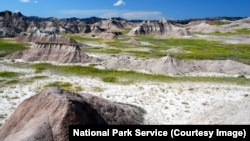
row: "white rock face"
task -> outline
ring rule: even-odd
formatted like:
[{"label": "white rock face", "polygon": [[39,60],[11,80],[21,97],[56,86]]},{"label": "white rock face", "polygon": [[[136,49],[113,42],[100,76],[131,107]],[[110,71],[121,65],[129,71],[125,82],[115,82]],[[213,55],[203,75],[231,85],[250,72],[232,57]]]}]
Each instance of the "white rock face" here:
[{"label": "white rock face", "polygon": [[130,36],[143,35],[147,34],[151,34],[156,35],[160,37],[178,37],[189,36],[192,34],[184,28],[174,25],[165,19],[163,19],[158,22],[152,22],[150,21],[141,23],[139,26],[133,28],[128,34]]}]

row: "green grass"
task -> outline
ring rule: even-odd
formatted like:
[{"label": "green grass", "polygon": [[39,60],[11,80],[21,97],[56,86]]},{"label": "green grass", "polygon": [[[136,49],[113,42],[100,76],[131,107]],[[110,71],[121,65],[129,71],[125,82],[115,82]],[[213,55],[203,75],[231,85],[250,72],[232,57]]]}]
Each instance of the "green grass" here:
[{"label": "green grass", "polygon": [[[152,35],[148,35],[142,36],[133,37],[138,41],[151,43],[149,45],[133,44],[128,43],[129,38],[112,40],[98,39],[89,39],[96,43],[105,44],[109,47],[90,47],[82,49],[85,52],[97,53],[116,54],[126,54],[142,58],[158,58],[163,57],[169,54],[179,59],[191,60],[192,59],[203,60],[207,59],[216,60],[222,60],[229,59],[237,61],[248,64],[250,64],[250,48],[248,44],[230,44],[224,43],[220,41],[215,41],[200,39],[192,39],[170,38],[165,39],[157,38]],[[190,53],[168,53],[167,50],[176,47],[180,47],[184,50]],[[79,37],[79,35],[70,35],[76,39],[82,41],[89,41],[87,36]],[[245,34],[250,33],[250,29],[242,29],[237,31],[237,33],[243,33]]]},{"label": "green grass", "polygon": [[5,83],[7,85],[14,85],[20,83],[21,81],[17,79],[12,79],[14,80],[10,80]]},{"label": "green grass", "polygon": [[182,49],[191,52],[189,53],[170,53],[174,56],[179,59],[195,59],[202,60],[206,59],[219,60],[230,59],[243,62],[246,63],[246,62],[250,63],[248,60],[250,60],[250,48],[248,44],[228,44],[218,41],[213,41],[198,39],[173,39],[175,38],[167,39],[161,39],[153,38],[150,36],[141,36],[136,38],[138,38],[138,40],[146,40],[156,46],[149,47],[152,49],[151,50],[150,52],[134,52],[134,55],[140,57],[142,53],[144,55],[142,56],[147,56],[147,53],[150,58],[154,57],[156,58],[161,57],[167,55],[165,54],[168,54],[163,52],[172,47],[182,47]]},{"label": "green grass", "polygon": [[114,83],[118,81],[116,77],[114,76],[106,76],[108,77],[104,76],[106,77],[102,77],[102,81],[105,82]]},{"label": "green grass", "polygon": [[242,34],[246,34],[250,35],[250,29],[248,28],[242,28],[244,29],[240,29],[236,30],[237,33]]},{"label": "green grass", "polygon": [[47,76],[32,76],[34,77],[30,77],[22,80],[22,83],[32,83],[36,81],[37,80],[45,79],[49,77]]},{"label": "green grass", "polygon": [[23,84],[27,84],[32,83],[37,80],[44,79],[48,78],[48,76],[36,76],[25,78],[23,78],[21,79],[17,77],[21,75],[18,73],[12,72],[8,72],[4,71],[6,72],[0,72],[0,78],[4,78],[5,79],[0,79],[0,87],[2,87],[10,85]]},{"label": "green grass", "polygon": [[250,29],[248,28],[244,28],[242,29],[238,29],[233,32],[221,32],[217,31],[213,33],[198,33],[201,34],[210,35],[221,36],[225,36],[240,35],[250,35]]},{"label": "green grass", "polygon": [[35,73],[41,73],[45,71],[45,70],[50,68],[51,66],[52,68],[51,64],[47,63],[37,63],[35,64],[31,64],[31,67],[35,69]]},{"label": "green grass", "polygon": [[21,74],[14,72],[7,71],[3,71],[1,72],[0,73],[0,77],[6,78],[10,78],[17,77]]},{"label": "green grass", "polygon": [[83,50],[84,52],[97,53],[104,53],[104,52],[108,54],[117,54],[123,51],[119,50],[121,49],[109,48],[104,48],[98,47],[94,47],[92,48],[84,48]]},{"label": "green grass", "polygon": [[73,92],[79,92],[83,90],[84,89],[80,86],[71,84],[72,83],[66,82],[54,81],[56,82],[47,83],[49,84],[44,85],[45,89],[47,87],[59,87],[59,88]]},{"label": "green grass", "polygon": [[[117,70],[109,69],[101,70],[103,69],[98,69],[93,67],[85,66],[81,66],[77,65],[73,66],[58,66],[46,64],[47,68],[53,70],[57,73],[59,72],[64,75],[70,75],[85,76],[99,79],[103,81],[104,82],[110,83],[127,84],[131,84],[139,82],[170,82],[210,82],[225,83],[229,83],[243,85],[250,85],[250,81],[248,78],[242,77],[196,77],[180,76],[174,77],[165,75],[153,74],[147,74],[134,71]],[[69,83],[63,84],[61,82],[57,82],[53,84],[53,86],[58,86],[69,87],[73,84],[67,84]]]},{"label": "green grass", "polygon": [[22,43],[18,43],[13,40],[15,39],[0,39],[0,57],[3,57],[10,54],[18,51],[22,51],[28,48],[27,45],[27,44]]},{"label": "green grass", "polygon": [[20,77],[20,73],[13,72],[9,71],[0,71],[0,78],[4,78],[2,79],[0,79],[0,88],[5,87],[7,85],[13,85],[19,83],[20,81],[21,80],[17,79],[19,75]]},{"label": "green grass", "polygon": [[64,82],[56,81],[55,82],[49,83],[44,86],[45,87],[56,87],[57,86],[67,88],[67,87],[71,87],[72,85],[72,84],[68,82]]},{"label": "green grass", "polygon": [[36,76],[29,78],[32,80],[36,80],[48,78],[48,76]]},{"label": "green grass", "polygon": [[63,34],[63,36],[66,36],[78,41],[83,41],[94,42],[98,42],[103,40],[105,39],[102,39],[94,37],[90,37],[87,35],[83,35],[69,34]]}]

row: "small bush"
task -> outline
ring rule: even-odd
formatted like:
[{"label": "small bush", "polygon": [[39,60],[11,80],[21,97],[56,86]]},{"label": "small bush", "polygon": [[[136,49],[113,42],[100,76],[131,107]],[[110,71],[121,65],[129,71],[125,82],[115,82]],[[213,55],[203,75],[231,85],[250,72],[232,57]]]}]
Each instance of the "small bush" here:
[{"label": "small bush", "polygon": [[238,78],[246,78],[245,75],[239,75]]},{"label": "small bush", "polygon": [[186,101],[182,102],[183,105],[189,105],[188,102],[184,102]]},{"label": "small bush", "polygon": [[0,114],[0,118],[5,118],[5,115],[4,114]]},{"label": "small bush", "polygon": [[117,78],[115,77],[109,76],[111,77],[103,77],[102,80],[104,82],[113,83],[117,82]]},{"label": "small bush", "polygon": [[15,80],[6,81],[8,82],[4,83],[10,85],[17,84],[21,81],[19,80],[14,79]]},{"label": "small bush", "polygon": [[43,72],[46,68],[42,67],[38,67],[35,69],[35,73],[39,73]]},{"label": "small bush", "polygon": [[[68,82],[64,82],[56,81],[54,82],[49,83],[43,86],[46,87],[59,87],[59,88],[73,92],[79,92],[83,91],[83,88],[80,86],[76,86]],[[37,88],[39,90],[42,88]]]}]

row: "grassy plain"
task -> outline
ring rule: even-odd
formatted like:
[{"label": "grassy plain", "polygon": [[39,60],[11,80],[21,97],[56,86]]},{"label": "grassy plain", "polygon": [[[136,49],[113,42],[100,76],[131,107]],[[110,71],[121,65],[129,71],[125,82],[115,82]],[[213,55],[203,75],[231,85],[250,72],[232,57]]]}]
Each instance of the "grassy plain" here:
[{"label": "grassy plain", "polygon": [[[87,37],[83,35],[67,35],[79,41],[84,42],[89,42],[105,44],[108,46],[83,47],[85,48],[81,49],[85,52],[94,53],[119,54],[127,54],[138,57],[143,58],[159,58],[170,54],[175,57],[179,59],[183,59],[188,60],[192,59],[201,60],[209,59],[212,60],[224,60],[229,59],[241,62],[246,64],[250,64],[250,49],[249,44],[230,44],[219,41],[214,41],[202,39],[178,38],[157,38],[150,35],[133,37],[140,43],[136,44],[132,44],[127,41],[131,38],[119,39],[100,39]],[[168,49],[172,48],[180,48],[187,52],[168,52]],[[249,33],[243,29],[238,31],[241,33]]]},{"label": "grassy plain", "polygon": [[28,45],[24,43],[19,43],[15,41],[15,38],[5,39],[1,39],[0,37],[0,58],[12,53],[16,52],[17,51],[21,51],[26,49],[29,47],[27,47]]},{"label": "grassy plain", "polygon": [[89,77],[96,78],[108,83],[126,84],[130,84],[140,82],[193,82],[206,82],[225,83],[229,83],[243,85],[250,85],[250,83],[249,79],[244,77],[245,76],[233,77],[214,77],[184,76],[172,76],[156,74],[147,74],[134,71],[121,70],[105,69],[106,70],[96,68],[91,66],[81,66],[77,65],[69,66],[61,66],[49,64],[41,63],[42,64],[37,64],[30,66],[34,68],[41,67],[46,68],[47,70],[56,72],[57,74],[66,75],[86,76]]}]

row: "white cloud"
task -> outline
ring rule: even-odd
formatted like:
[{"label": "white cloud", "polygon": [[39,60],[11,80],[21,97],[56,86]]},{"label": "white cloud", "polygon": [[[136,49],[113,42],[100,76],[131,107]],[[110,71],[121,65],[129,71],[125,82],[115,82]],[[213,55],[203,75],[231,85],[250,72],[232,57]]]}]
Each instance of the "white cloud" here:
[{"label": "white cloud", "polygon": [[23,3],[28,3],[33,2],[34,3],[38,3],[38,0],[30,1],[32,0],[18,0]]},{"label": "white cloud", "polygon": [[21,2],[25,3],[29,3],[31,1],[29,0],[18,0]]},{"label": "white cloud", "polygon": [[114,2],[114,6],[119,6],[127,4],[122,0],[118,0],[115,4]]},{"label": "white cloud", "polygon": [[126,19],[130,20],[133,19],[150,20],[156,20],[160,19],[164,17],[162,13],[159,11],[138,11],[120,10],[108,10],[102,9],[98,10],[99,9],[95,10],[67,10],[59,11],[60,14],[63,14],[62,17],[68,16],[73,17],[90,17],[94,16],[104,18],[120,17]]}]

